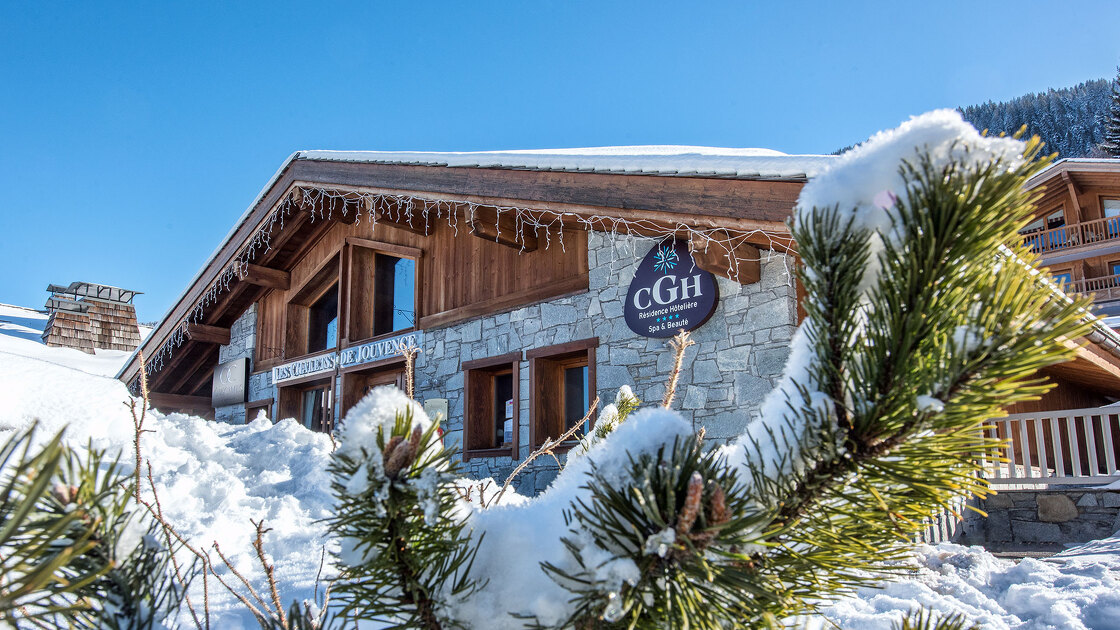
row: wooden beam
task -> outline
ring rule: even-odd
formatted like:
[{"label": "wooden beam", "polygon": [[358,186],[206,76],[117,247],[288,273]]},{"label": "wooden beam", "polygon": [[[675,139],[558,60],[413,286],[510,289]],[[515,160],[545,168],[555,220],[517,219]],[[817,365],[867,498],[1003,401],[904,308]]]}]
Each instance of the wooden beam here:
[{"label": "wooden beam", "polygon": [[191,382],[197,380],[197,372],[207,366],[217,365],[218,357],[218,348],[211,345],[199,346],[199,353],[189,361],[185,360],[175,368],[170,366],[163,371],[169,374],[170,387],[160,387],[160,389],[172,392],[180,393],[184,391],[190,392],[197,388],[197,384]]},{"label": "wooden beam", "polygon": [[210,398],[199,396],[189,396],[156,392],[149,392],[149,403],[152,407],[159,408],[186,409],[207,410],[212,409],[212,402]]},{"label": "wooden beam", "polygon": [[[713,242],[701,236],[694,234],[691,241],[692,257],[700,268],[716,275],[736,281],[743,285],[758,283],[761,278],[761,256],[759,248],[745,241],[741,241],[736,244],[728,241]],[[722,234],[723,238],[729,238],[725,232],[716,232],[717,236]],[[725,247],[732,247],[730,253]]]},{"label": "wooden beam", "polygon": [[1070,207],[1074,218],[1074,222],[1080,222],[1086,219],[1082,214],[1082,210],[1079,204],[1078,199],[1080,192],[1074,181],[1067,171],[1063,171],[1061,174],[1062,179],[1065,183],[1070,201]]},{"label": "wooden beam", "polygon": [[288,290],[290,287],[290,273],[285,271],[254,264],[247,264],[245,275],[240,278],[243,281],[257,286],[282,290]]},{"label": "wooden beam", "polygon": [[212,343],[222,345],[228,345],[230,342],[230,329],[221,327],[202,324],[189,323],[187,326],[187,336],[191,341],[205,343]]},{"label": "wooden beam", "polygon": [[475,207],[474,214],[469,218],[473,234],[478,237],[521,250],[534,251],[538,249],[538,239],[535,227],[523,224],[518,225],[518,221],[512,212],[500,213],[495,207],[485,206]]}]

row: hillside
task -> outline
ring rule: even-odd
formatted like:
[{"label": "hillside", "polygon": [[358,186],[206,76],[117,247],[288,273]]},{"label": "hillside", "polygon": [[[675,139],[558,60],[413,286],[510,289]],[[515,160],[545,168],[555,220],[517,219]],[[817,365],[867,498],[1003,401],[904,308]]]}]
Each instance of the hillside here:
[{"label": "hillside", "polygon": [[1105,79],[1098,79],[1084,82],[1075,86],[1026,95],[1003,102],[989,102],[959,108],[964,118],[978,129],[988,129],[991,134],[1003,132],[1011,134],[1026,123],[1029,134],[1037,134],[1045,142],[1048,151],[1057,151],[1060,158],[1093,157],[1104,156],[1097,147],[1103,140],[1104,129],[1109,110],[1112,81]]}]

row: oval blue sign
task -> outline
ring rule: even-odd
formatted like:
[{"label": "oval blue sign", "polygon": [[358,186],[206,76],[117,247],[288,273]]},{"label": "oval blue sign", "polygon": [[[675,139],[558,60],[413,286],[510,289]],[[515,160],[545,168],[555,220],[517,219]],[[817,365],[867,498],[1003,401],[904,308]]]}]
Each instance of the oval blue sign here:
[{"label": "oval blue sign", "polygon": [[632,331],[643,336],[661,338],[674,336],[679,330],[694,330],[708,320],[714,311],[718,300],[718,287],[712,274],[699,268],[695,263],[685,243],[672,239],[655,246],[641,261],[628,290],[624,312],[626,323]]}]

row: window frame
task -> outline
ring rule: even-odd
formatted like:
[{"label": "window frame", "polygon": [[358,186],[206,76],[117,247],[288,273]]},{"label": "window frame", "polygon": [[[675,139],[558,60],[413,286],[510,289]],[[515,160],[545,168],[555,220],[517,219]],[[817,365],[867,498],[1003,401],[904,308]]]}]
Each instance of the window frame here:
[{"label": "window frame", "polygon": [[1047,269],[1050,280],[1059,286],[1063,286],[1058,277],[1064,275],[1068,274],[1069,278],[1068,283],[1071,284],[1079,279],[1075,277],[1074,268],[1071,266],[1066,265],[1056,268],[1051,268]]},{"label": "window frame", "polygon": [[[530,405],[530,448],[537,449],[546,438],[558,438],[562,431],[555,435],[548,435],[556,432],[556,427],[562,426],[565,414],[562,408],[557,412],[555,404],[549,405],[548,392],[542,390],[551,389],[559,392],[557,400],[563,401],[563,367],[574,367],[570,360],[578,358],[587,362],[587,396],[589,405],[597,398],[596,365],[596,350],[599,345],[599,337],[593,337],[526,351],[525,357],[529,364],[529,379],[531,392]],[[557,450],[563,452],[574,446],[579,441],[570,439],[557,446]],[[594,429],[596,419],[593,415],[589,420],[588,430]]]},{"label": "window frame", "polygon": [[[306,350],[309,355],[339,349],[341,339],[340,334],[341,288],[339,282],[331,284],[316,297],[312,301],[307,307],[308,311],[306,330]],[[334,317],[335,337],[333,341],[327,338],[324,347],[311,349],[313,326],[317,323],[316,308],[333,290],[334,294]],[[325,333],[329,333],[331,320],[327,319]]]},{"label": "window frame", "polygon": [[[388,338],[419,329],[421,297],[420,284],[423,250],[411,247],[357,237],[346,237],[344,243],[345,252],[341,287],[345,286],[344,296],[340,301],[340,348],[384,338]],[[413,326],[377,335],[364,335],[355,330],[357,320],[354,309],[359,308],[359,300],[354,299],[356,294],[360,295],[363,285],[358,284],[363,281],[354,272],[356,249],[370,250],[376,265],[376,255],[381,254],[414,261],[413,284]],[[371,273],[369,288],[371,295],[375,295],[374,280]]]},{"label": "window frame", "polygon": [[[335,252],[332,256],[328,257],[290,297],[285,304],[284,323],[285,330],[283,360],[288,361],[336,351],[342,346],[342,324],[343,285],[340,277],[341,257],[339,252]],[[333,347],[313,352],[309,351],[310,341],[310,308],[336,285],[339,291],[338,308],[338,323],[336,327],[336,339]]]},{"label": "window frame", "polygon": [[284,383],[278,387],[277,419],[286,418],[293,418],[302,425],[303,419],[302,414],[304,393],[314,389],[327,389],[330,393],[330,431],[335,430],[338,400],[337,399],[337,376],[333,373],[311,375],[293,382]]},{"label": "window frame", "polygon": [[392,384],[403,392],[406,388],[405,360],[400,356],[394,356],[375,362],[348,367],[340,370],[341,390],[338,400],[340,406],[339,421],[363,398],[366,392],[358,392],[361,388],[368,384],[368,380],[382,381],[373,386]]},{"label": "window frame", "polygon": [[[462,461],[477,458],[510,457],[514,460],[519,458],[520,422],[520,364],[523,359],[521,350],[501,355],[462,362],[461,367],[464,374],[463,433]],[[513,406],[511,446],[495,445],[478,448],[478,442],[491,442],[494,434],[494,427],[489,427],[489,440],[479,440],[478,432],[483,432],[492,420],[494,377],[507,374],[511,375]],[[483,387],[490,393],[479,396],[477,392]],[[485,414],[482,419],[477,416],[478,411]],[[475,406],[481,407],[476,412]]]}]

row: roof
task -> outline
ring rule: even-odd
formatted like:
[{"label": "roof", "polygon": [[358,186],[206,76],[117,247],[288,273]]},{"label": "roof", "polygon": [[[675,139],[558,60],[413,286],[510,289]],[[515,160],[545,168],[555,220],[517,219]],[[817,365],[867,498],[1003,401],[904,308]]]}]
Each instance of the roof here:
[{"label": "roof", "polygon": [[557,149],[463,152],[332,151],[314,150],[297,152],[295,159],[455,167],[498,168],[549,171],[566,171],[759,179],[791,179],[802,180],[813,177],[822,171],[837,157],[830,155],[790,155],[774,150],[758,148],[730,148],[666,145],[644,145]]},{"label": "roof", "polygon": [[1026,189],[1031,189],[1048,180],[1065,172],[1120,172],[1120,159],[1108,158],[1064,158],[1058,160],[1041,172],[1030,178],[1026,184]]},{"label": "roof", "polygon": [[[163,315],[153,333],[158,332],[163,322],[175,312],[181,301],[249,219],[271,190],[294,163],[302,161],[340,162],[461,168],[478,168],[665,176],[682,176],[802,182],[822,172],[838,156],[828,155],[791,155],[765,148],[726,148],[676,145],[637,145],[629,146],[469,152],[416,152],[304,150],[295,152],[285,159],[188,283],[184,293]],[[143,344],[124,365],[117,376],[123,379],[142,348]]]}]

